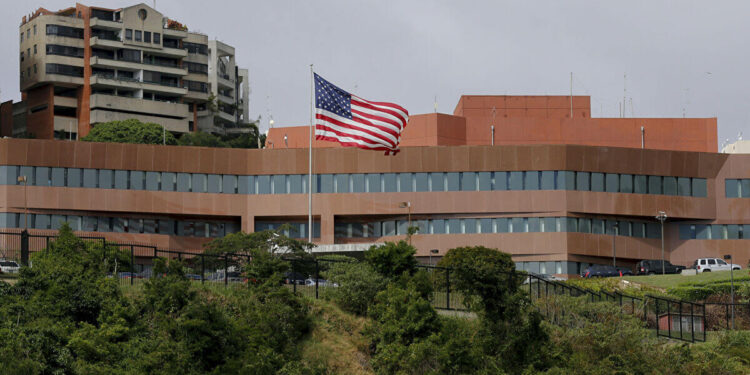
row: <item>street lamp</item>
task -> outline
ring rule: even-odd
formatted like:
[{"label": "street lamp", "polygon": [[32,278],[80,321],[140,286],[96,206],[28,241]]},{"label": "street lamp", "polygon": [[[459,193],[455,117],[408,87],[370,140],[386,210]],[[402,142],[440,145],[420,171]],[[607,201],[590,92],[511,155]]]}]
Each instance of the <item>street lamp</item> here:
[{"label": "street lamp", "polygon": [[665,267],[664,244],[664,223],[668,216],[667,215],[665,211],[658,211],[658,213],[656,217],[655,218],[660,221],[661,225],[661,249],[662,271],[663,276],[665,273]]},{"label": "street lamp", "polygon": [[616,237],[618,234],[619,225],[617,221],[615,221],[612,227],[613,229],[612,245],[613,255],[613,266],[616,267],[616,245],[615,240],[616,242]]},{"label": "street lamp", "polygon": [[17,178],[17,181],[24,184],[24,222],[25,220],[24,227],[24,231],[27,231],[28,227],[28,214],[27,193],[27,176],[23,175]]},{"label": "street lamp", "polygon": [[432,265],[432,254],[438,255],[439,251],[438,249],[432,249],[430,250],[429,259],[429,263],[431,267]]},{"label": "street lamp", "polygon": [[734,317],[734,294],[733,273],[733,269],[734,269],[733,265],[732,256],[730,255],[724,255],[724,259],[729,261],[730,268],[731,290],[731,297],[730,302],[732,306],[731,309],[731,320],[732,330],[736,329],[735,328]]}]

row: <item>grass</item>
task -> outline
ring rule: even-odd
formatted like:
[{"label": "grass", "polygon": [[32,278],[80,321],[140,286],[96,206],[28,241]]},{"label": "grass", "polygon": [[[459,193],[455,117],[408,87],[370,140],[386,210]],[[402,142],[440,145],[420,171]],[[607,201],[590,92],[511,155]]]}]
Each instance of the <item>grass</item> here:
[{"label": "grass", "polygon": [[367,319],[344,312],[331,302],[320,300],[311,300],[311,315],[313,319],[313,328],[309,335],[302,341],[302,360],[314,366],[325,368],[329,373],[334,374],[368,375],[373,373],[369,364],[368,341],[362,334]]},{"label": "grass", "polygon": [[[695,275],[685,276],[679,274],[667,275],[635,276],[628,276],[622,278],[632,282],[646,285],[664,290],[685,284],[706,283],[721,281],[730,281],[730,271],[718,271],[716,272],[708,272]],[[748,275],[746,270],[734,271],[734,276],[736,282],[742,276],[743,281],[747,281]]]}]

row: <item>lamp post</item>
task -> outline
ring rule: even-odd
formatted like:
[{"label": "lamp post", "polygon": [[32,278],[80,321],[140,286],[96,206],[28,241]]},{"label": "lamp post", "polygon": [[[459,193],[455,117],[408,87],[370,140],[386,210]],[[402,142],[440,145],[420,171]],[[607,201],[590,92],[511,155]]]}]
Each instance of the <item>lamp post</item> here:
[{"label": "lamp post", "polygon": [[613,257],[613,266],[616,267],[616,237],[618,234],[619,225],[617,221],[615,221],[612,227],[613,229],[612,243]]},{"label": "lamp post", "polygon": [[27,176],[22,175],[17,178],[17,181],[24,184],[24,231],[27,231],[28,227],[28,215],[27,194]]},{"label": "lamp post", "polygon": [[730,304],[731,302],[731,325],[733,331],[735,329],[734,314],[734,294],[733,273],[733,269],[734,269],[733,265],[732,256],[730,255],[724,255],[724,259],[729,261],[730,269],[731,291]]},{"label": "lamp post", "polygon": [[664,223],[668,216],[667,215],[665,211],[658,211],[657,215],[655,218],[660,221],[661,225],[661,251],[662,271],[662,275],[666,274],[665,273],[665,267],[664,244]]},{"label": "lamp post", "polygon": [[439,251],[438,249],[432,249],[430,250],[429,259],[429,263],[431,267],[433,265],[432,260],[432,254],[433,254],[437,255]]},{"label": "lamp post", "polygon": [[399,208],[407,208],[408,219],[407,236],[409,241],[409,245],[411,245],[411,236],[410,232],[411,224],[411,205],[409,201],[404,201],[406,202],[402,202],[399,204]]}]

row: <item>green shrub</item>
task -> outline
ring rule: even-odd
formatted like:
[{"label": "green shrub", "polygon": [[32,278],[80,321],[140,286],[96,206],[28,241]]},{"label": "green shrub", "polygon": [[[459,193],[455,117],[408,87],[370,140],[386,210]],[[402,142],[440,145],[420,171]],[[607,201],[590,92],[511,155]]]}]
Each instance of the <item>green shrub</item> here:
[{"label": "green shrub", "polygon": [[366,315],[369,306],[375,298],[376,294],[385,288],[386,282],[385,278],[374,270],[368,263],[351,263],[337,262],[328,264],[328,270],[323,273],[323,276],[331,282],[337,283],[338,287],[326,288],[325,296],[335,302],[341,309],[361,316]]},{"label": "green shrub", "polygon": [[382,245],[374,245],[364,253],[366,261],[378,272],[384,276],[391,278],[400,276],[405,272],[411,275],[416,271],[417,265],[417,261],[415,257],[416,249],[410,245],[405,241],[402,240],[397,243],[387,242]]},{"label": "green shrub", "polygon": [[155,123],[143,123],[135,118],[121,121],[114,121],[98,124],[92,128],[88,135],[81,138],[82,141],[97,142],[131,143],[148,144],[160,144],[173,145],[177,144],[176,138],[168,131],[164,132],[163,126]]}]

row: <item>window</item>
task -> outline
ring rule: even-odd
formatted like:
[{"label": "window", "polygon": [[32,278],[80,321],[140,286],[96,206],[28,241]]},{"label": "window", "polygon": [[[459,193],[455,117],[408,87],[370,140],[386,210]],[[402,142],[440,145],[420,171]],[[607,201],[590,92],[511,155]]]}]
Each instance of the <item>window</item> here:
[{"label": "window", "polygon": [[190,62],[183,62],[183,66],[186,67],[189,73],[193,73],[197,74],[206,75],[208,74],[208,65],[206,64]]},{"label": "window", "polygon": [[20,34],[20,42],[22,43],[24,39],[24,34],[22,31]]},{"label": "window", "polygon": [[135,30],[135,39],[133,39],[137,42],[141,42],[142,40],[142,31],[139,30]]},{"label": "window", "polygon": [[555,171],[542,171],[541,174],[541,190],[555,190]]},{"label": "window", "polygon": [[668,195],[677,195],[677,178],[675,177],[666,176],[664,177],[663,178],[663,194]]},{"label": "window", "polygon": [[145,33],[144,31],[144,42],[147,43],[151,43],[151,32],[146,31]]},{"label": "window", "polygon": [[335,191],[338,193],[349,193],[350,191],[350,179],[348,174],[338,174],[334,176],[335,186]]},{"label": "window", "polygon": [[727,198],[737,198],[741,196],[740,193],[740,180],[736,179],[726,179],[725,182],[725,194]]},{"label": "window", "polygon": [[706,179],[704,178],[693,178],[692,181],[692,196],[695,197],[705,197],[707,196],[707,192]]},{"label": "window", "polygon": [[492,173],[490,172],[479,172],[478,175],[478,190],[483,191],[488,191],[492,190]]},{"label": "window", "polygon": [[59,64],[55,64],[49,63],[45,65],[46,73],[49,74],[54,74],[70,76],[77,77],[83,77],[83,68],[74,66]]},{"label": "window", "polygon": [[647,176],[641,175],[635,175],[634,178],[633,188],[633,192],[637,194],[646,194],[648,191],[648,187],[647,183],[648,181]]},{"label": "window", "polygon": [[477,190],[476,181],[477,177],[476,173],[472,172],[461,172],[461,191],[473,191]]},{"label": "window", "polygon": [[366,177],[366,191],[371,193],[376,192],[381,192],[381,175],[376,173],[377,174],[367,174]]},{"label": "window", "polygon": [[493,190],[497,191],[508,190],[508,176],[507,172],[494,172],[493,175],[494,179],[493,184]]},{"label": "window", "polygon": [[590,189],[590,173],[588,172],[576,172],[576,190],[583,191],[589,191]]},{"label": "window", "polygon": [[535,171],[526,171],[525,174],[524,189],[527,190],[539,190],[539,172]]},{"label": "window", "polygon": [[426,192],[430,191],[429,186],[429,174],[427,173],[416,173],[415,176],[415,183],[416,191],[419,192]]},{"label": "window", "polygon": [[183,47],[191,54],[195,54],[208,55],[208,46],[203,44],[199,44],[187,42],[183,42]]},{"label": "window", "polygon": [[460,174],[457,172],[448,172],[447,174],[446,172],[447,191],[459,191],[460,189]]},{"label": "window", "polygon": [[153,191],[157,191],[161,190],[160,185],[161,173],[148,171],[147,173],[146,171],[146,190]]},{"label": "window", "polygon": [[285,194],[287,193],[286,184],[286,175],[274,175],[272,176],[273,186],[273,194]]},{"label": "window", "polygon": [[750,179],[742,179],[740,183],[740,197],[745,198],[749,198],[750,196]]},{"label": "window", "polygon": [[161,43],[160,34],[161,33],[153,33],[153,43],[155,44],[159,44]]},{"label": "window", "polygon": [[207,177],[207,192],[210,193],[221,193],[222,189],[222,180],[221,175],[209,174]]},{"label": "window", "polygon": [[509,172],[508,185],[508,190],[523,190],[523,172],[515,171],[511,172]]},{"label": "window", "polygon": [[126,29],[125,32],[125,39],[128,40],[132,40],[133,34],[133,30],[131,29]]},{"label": "window", "polygon": [[444,174],[441,172],[431,172],[429,175],[430,181],[430,185],[431,191],[435,192],[436,191],[445,191],[445,185]]},{"label": "window", "polygon": [[37,24],[33,25],[33,34],[36,35],[37,35],[37,25],[35,25]]},{"label": "window", "polygon": [[33,47],[34,51],[35,56],[37,53],[37,46],[35,43]]},{"label": "window", "polygon": [[677,180],[677,191],[678,195],[683,196],[691,196],[691,187],[690,178],[683,177],[679,177]]},{"label": "window", "polygon": [[386,173],[382,175],[383,179],[383,182],[384,192],[397,192],[397,177],[395,173]]},{"label": "window", "polygon": [[176,189],[176,174],[172,172],[162,172],[161,175],[161,190],[164,191],[175,191]]},{"label": "window", "polygon": [[604,174],[599,172],[592,172],[591,175],[591,191],[598,192],[603,192],[605,191],[605,187]]},{"label": "window", "polygon": [[57,25],[49,24],[46,27],[46,35],[53,35],[72,38],[83,39],[84,36],[83,29]]},{"label": "window", "polygon": [[113,171],[111,170],[102,169],[100,170],[99,171],[99,188],[110,189],[113,187]]},{"label": "window", "polygon": [[[260,194],[270,194],[271,192],[271,177],[267,175],[256,176],[257,188],[257,193]],[[319,175],[317,176],[321,177],[323,176]]]},{"label": "window", "polygon": [[20,61],[22,61],[23,63],[24,59],[24,52],[22,52],[24,51],[20,52]]},{"label": "window", "polygon": [[[357,193],[361,193],[365,192],[365,174],[352,174],[351,176],[352,192]],[[295,177],[295,179],[290,181],[290,186],[292,185],[292,181],[300,180],[300,186],[301,184],[301,175],[294,175],[289,177]],[[294,192],[297,193],[296,189]]]},{"label": "window", "polygon": [[605,177],[605,191],[611,193],[615,193],[619,192],[619,191],[620,186],[619,175],[615,173],[607,173]]}]

